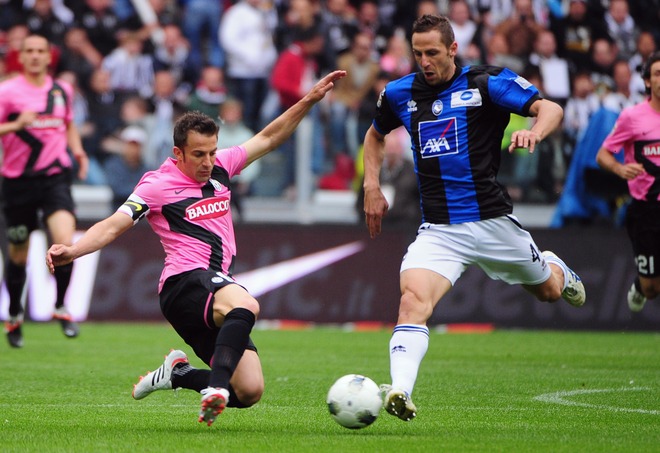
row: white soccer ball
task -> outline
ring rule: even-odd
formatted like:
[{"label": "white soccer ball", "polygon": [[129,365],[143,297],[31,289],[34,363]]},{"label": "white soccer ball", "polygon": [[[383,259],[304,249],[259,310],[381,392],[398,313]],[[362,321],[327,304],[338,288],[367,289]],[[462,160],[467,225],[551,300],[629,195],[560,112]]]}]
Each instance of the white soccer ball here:
[{"label": "white soccer ball", "polygon": [[379,414],[382,404],[382,400],[379,388],[375,382],[369,378],[358,374],[349,374],[340,378],[333,384],[328,393],[327,398],[327,403],[330,414],[335,421],[342,426],[351,429],[359,429],[370,425],[375,421]]}]

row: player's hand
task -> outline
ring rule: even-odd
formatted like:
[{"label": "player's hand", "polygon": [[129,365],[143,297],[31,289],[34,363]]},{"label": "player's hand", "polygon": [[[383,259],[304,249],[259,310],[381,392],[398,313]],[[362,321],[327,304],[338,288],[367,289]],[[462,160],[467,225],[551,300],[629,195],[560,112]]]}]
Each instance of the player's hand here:
[{"label": "player's hand", "polygon": [[387,212],[389,208],[389,204],[380,189],[373,189],[365,192],[364,203],[365,221],[371,237],[372,239],[381,233],[382,218]]},{"label": "player's hand", "polygon": [[55,267],[65,265],[70,263],[73,261],[73,257],[70,251],[70,247],[60,244],[54,244],[48,249],[46,256],[46,263],[50,273],[53,274],[55,270]]},{"label": "player's hand", "polygon": [[89,160],[86,154],[84,152],[82,153],[74,154],[74,157],[78,163],[79,167],[78,173],[78,177],[80,181],[85,181],[87,177],[89,166]]},{"label": "player's hand", "polygon": [[621,165],[616,167],[615,173],[620,177],[626,180],[631,180],[645,173],[642,163],[635,163],[637,162]]},{"label": "player's hand", "polygon": [[21,130],[23,129],[37,119],[39,113],[30,111],[23,111],[18,116],[15,121],[18,125],[18,129]]},{"label": "player's hand", "polygon": [[346,71],[342,70],[337,70],[328,74],[324,77],[311,89],[307,95],[310,97],[313,102],[317,102],[321,100],[326,94],[329,91],[334,87],[334,82],[346,76]]},{"label": "player's hand", "polygon": [[542,140],[539,134],[530,130],[520,130],[512,133],[511,142],[508,149],[509,153],[512,153],[515,149],[520,148],[528,148],[530,153],[533,153],[537,144]]}]

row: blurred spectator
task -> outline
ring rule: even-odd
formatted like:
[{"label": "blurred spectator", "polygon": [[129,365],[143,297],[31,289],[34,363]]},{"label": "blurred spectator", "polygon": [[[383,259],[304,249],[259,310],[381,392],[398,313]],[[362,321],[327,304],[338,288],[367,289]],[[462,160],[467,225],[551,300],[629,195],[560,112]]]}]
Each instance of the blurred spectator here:
[{"label": "blurred spectator", "polygon": [[358,112],[358,133],[360,145],[362,145],[367,131],[371,125],[376,112],[377,102],[380,94],[389,81],[393,80],[391,75],[384,71],[380,71],[370,90],[364,98],[360,105]]},{"label": "blurred spectator", "polygon": [[[325,42],[323,37],[318,31],[311,29],[300,36],[298,40],[281,53],[273,69],[271,82],[273,88],[279,96],[281,111],[286,110],[300,100],[305,93],[313,86],[317,78],[317,69],[316,57],[322,52]],[[296,135],[294,135],[280,147],[279,153],[283,155],[283,169],[279,172],[281,179],[278,192],[286,191],[293,197],[295,177],[296,147]],[[325,147],[323,141],[323,125],[319,119],[319,105],[315,105],[307,115],[312,121],[314,131],[311,145],[312,153],[312,171],[317,175],[322,173],[325,168]]]},{"label": "blurred spectator", "polygon": [[[421,211],[419,197],[418,183],[412,160],[405,156],[409,151],[407,132],[404,136],[396,130],[385,138],[384,159],[380,174],[381,189],[389,205],[387,213],[383,218],[383,224],[397,228],[407,228],[413,226],[418,226],[421,222]],[[356,202],[356,207],[359,219],[364,217],[364,190],[360,182]]]},{"label": "blurred spectator", "polygon": [[606,36],[607,32],[603,17],[596,11],[590,11],[586,0],[569,0],[568,13],[564,18],[552,17],[550,28],[555,35],[558,48],[558,54],[569,61],[572,73],[583,70],[588,69],[593,41]]},{"label": "blurred spectator", "polygon": [[[182,10],[182,30],[190,45],[190,63],[194,72],[198,76],[204,66],[215,66],[221,68],[225,65],[225,54],[221,42],[222,29],[221,20],[223,16],[224,0],[179,0]],[[249,45],[254,43],[249,44],[239,38],[237,45]]]},{"label": "blurred spectator", "polygon": [[596,92],[602,100],[606,94],[615,90],[615,85],[613,77],[613,70],[614,64],[617,59],[617,49],[615,44],[608,38],[600,38],[593,41],[591,52],[591,77],[595,86]]},{"label": "blurred spectator", "polygon": [[73,13],[59,0],[59,8],[55,9],[52,0],[25,0],[22,21],[28,28],[31,34],[38,34],[47,38],[50,43],[61,48],[64,43],[64,36],[68,26],[70,25],[73,19]]},{"label": "blurred spectator", "polygon": [[113,192],[112,209],[116,209],[125,202],[135,186],[148,169],[143,161],[142,152],[142,148],[147,138],[146,132],[142,129],[136,126],[129,126],[122,131],[119,137],[121,141],[121,153],[110,156],[104,163],[108,184]]},{"label": "blurred spectator", "polygon": [[20,23],[22,10],[22,2],[19,0],[0,0],[0,10],[3,12],[0,15],[0,42],[4,33],[17,23]]},{"label": "blurred spectator", "polygon": [[510,54],[506,37],[501,33],[494,33],[488,42],[487,51],[485,58],[485,64],[507,67],[515,72],[520,73],[524,70],[524,61],[520,58]]},{"label": "blurred spectator", "polygon": [[580,72],[573,77],[572,86],[572,96],[568,99],[564,109],[563,127],[565,148],[564,153],[568,161],[572,155],[576,144],[582,139],[582,135],[589,123],[590,118],[600,107],[600,99],[596,93],[594,84],[589,73],[585,72]]},{"label": "blurred spectator", "polygon": [[[243,114],[241,102],[232,98],[222,104],[215,116],[219,113],[220,127],[218,135],[218,149],[224,149],[244,143],[254,135],[254,132],[247,127],[243,121]],[[242,199],[246,196],[250,194],[253,181],[258,177],[261,169],[261,159],[253,162],[242,170],[240,174],[231,179],[232,189],[232,196],[231,201],[234,205],[240,218],[243,212],[242,207]]]},{"label": "blurred spectator", "polygon": [[360,105],[370,91],[376,80],[379,70],[379,64],[372,58],[373,40],[370,34],[360,33],[354,37],[350,51],[342,53],[338,59],[337,69],[341,69],[347,71],[347,77],[337,81],[331,97],[330,112],[330,136],[329,147],[332,156],[343,153],[355,158],[357,154],[357,149],[362,140],[357,129],[358,113]]},{"label": "blurred spectator", "polygon": [[414,71],[415,67],[415,63],[412,55],[411,46],[407,40],[404,33],[398,30],[388,39],[386,48],[379,61],[381,70],[388,73],[392,79],[400,78]]},{"label": "blurred spectator", "polygon": [[615,90],[605,96],[602,102],[603,107],[618,113],[620,113],[624,108],[632,106],[641,102],[646,98],[646,96],[636,92],[631,89],[632,85],[632,73],[627,60],[617,60],[613,67],[613,77],[615,85]]},{"label": "blurred spectator", "polygon": [[618,50],[619,58],[628,59],[635,53],[636,47],[636,42],[639,31],[634,20],[630,14],[627,0],[610,0],[609,6],[605,16],[605,20],[609,36],[614,40]]},{"label": "blurred spectator", "polygon": [[[331,42],[328,25],[323,20],[320,0],[290,0],[288,9],[279,23],[276,33],[276,45],[279,53],[285,49],[307,32],[313,29],[324,37],[326,43]],[[324,72],[332,70],[336,67],[336,53],[335,48],[331,45],[326,45],[323,51],[316,58],[319,72]]]},{"label": "blurred spectator", "polygon": [[[222,69],[212,66],[206,66],[203,70],[199,81],[195,89],[188,98],[186,105],[187,111],[196,110],[206,114],[212,118],[216,118],[220,107],[225,101],[227,97],[227,90],[224,81],[224,73]],[[241,122],[242,120],[242,105],[241,107]]]},{"label": "blurred spectator", "polygon": [[632,73],[632,84],[631,91],[642,94],[646,94],[646,88],[642,76],[642,72],[644,65],[650,56],[656,49],[656,43],[653,34],[647,31],[643,31],[638,36],[635,54],[629,59],[629,63]]},{"label": "blurred spectator", "polygon": [[[336,57],[341,53],[346,51],[350,48],[353,36],[357,33],[358,29],[356,12],[348,0],[327,0],[321,14],[323,28],[325,32],[326,46],[331,51],[330,56],[330,65],[334,65]],[[375,20],[377,20],[377,7],[375,7]],[[363,5],[370,1],[364,0]]]},{"label": "blurred spectator", "polygon": [[[76,73],[69,71],[59,73],[58,78],[67,82],[73,87],[73,108],[74,116],[73,120],[79,132],[83,145],[89,143],[94,134],[95,127],[92,121],[87,98],[80,87]],[[89,164],[86,179],[80,182],[92,185],[103,185],[107,183],[104,170],[96,154],[94,149],[90,150],[85,147],[88,157]]]},{"label": "blurred spectator", "polygon": [[138,10],[131,8],[130,14],[120,21],[118,38],[121,39],[121,34],[127,32],[132,32],[136,34],[144,44],[144,49],[145,53],[153,54],[156,45],[163,45],[164,35],[164,27],[170,25],[180,26],[177,17],[177,11],[173,2],[166,0],[150,0],[143,4],[143,8]]},{"label": "blurred spectator", "polygon": [[111,76],[111,84],[113,89],[119,92],[128,94],[135,93],[147,98],[151,96],[153,92],[152,86],[154,77],[153,64],[151,57],[142,53],[143,43],[136,34],[131,33],[127,33],[123,35],[120,45],[104,58],[102,64],[103,69],[109,71]]},{"label": "blurred spectator", "polygon": [[449,17],[455,35],[455,39],[458,44],[457,55],[463,65],[474,63],[480,59],[479,50],[473,42],[477,28],[477,24],[472,20],[469,7],[466,0],[454,0],[449,3],[448,19]]},{"label": "blurred spectator", "polygon": [[112,8],[113,0],[85,0],[80,9],[72,8],[76,12],[75,16],[76,18],[75,22],[76,26],[84,29],[89,40],[103,56],[106,56],[118,46],[117,35],[119,28],[119,21]]},{"label": "blurred spectator", "polygon": [[563,106],[571,93],[569,68],[568,63],[565,59],[558,57],[556,53],[556,43],[554,34],[548,30],[541,30],[536,36],[534,43],[534,50],[529,58],[530,65],[536,66],[543,81],[549,81],[543,87],[544,94],[550,99],[559,103]]},{"label": "blurred spectator", "polygon": [[629,3],[630,12],[634,19],[640,30],[651,32],[654,36],[656,42],[660,42],[660,27],[657,26],[660,22],[660,0],[646,0],[642,1],[634,1]]},{"label": "blurred spectator", "polygon": [[532,0],[514,0],[514,9],[511,15],[496,26],[495,32],[503,34],[507,42],[508,49],[508,53],[524,62],[528,60],[529,56],[533,50],[533,46],[537,36],[544,28],[536,21],[532,7]]},{"label": "blurred spectator", "polygon": [[381,8],[382,3],[372,0],[366,0],[360,3],[357,13],[355,33],[359,32],[368,33],[373,36],[374,46],[378,53],[381,54],[385,51],[389,38],[393,35],[394,29],[389,23],[382,21]]},{"label": "blurred spectator", "polygon": [[160,71],[165,70],[170,72],[173,76],[178,86],[183,90],[191,91],[200,74],[193,71],[189,63],[190,59],[190,48],[189,44],[183,35],[179,26],[175,24],[170,24],[162,26],[162,42],[156,44],[153,54],[153,63],[154,71]]},{"label": "blurred spectator", "polygon": [[420,17],[424,15],[438,15],[442,14],[439,8],[438,2],[434,0],[421,0],[417,2],[416,14],[416,18]]},{"label": "blurred spectator", "polygon": [[143,147],[143,160],[149,169],[155,169],[159,167],[166,158],[172,156],[172,149],[174,145],[172,135],[175,120],[184,110],[181,104],[176,98],[176,86],[174,78],[169,71],[159,71],[155,73],[154,82],[154,93],[151,99],[153,107],[153,127],[149,132],[148,140]]},{"label": "blurred spectator", "polygon": [[89,84],[92,73],[100,67],[103,57],[100,53],[89,40],[84,29],[75,27],[69,29],[66,33],[64,39],[64,44],[61,60],[60,69],[63,71],[71,71],[75,73],[77,78],[80,82],[83,90],[88,93],[90,88]]},{"label": "blurred spectator", "polygon": [[147,137],[153,136],[155,120],[153,114],[149,111],[150,106],[149,102],[141,96],[135,95],[126,97],[122,97],[122,102],[120,106],[120,115],[119,113],[120,126],[109,134],[102,138],[100,145],[101,152],[105,153],[106,158],[113,154],[121,154],[123,148],[123,144],[120,136],[123,129],[129,126],[136,126],[147,132]]},{"label": "blurred spectator", "polygon": [[110,81],[110,73],[106,70],[99,68],[93,72],[90,78],[88,95],[86,97],[88,102],[89,116],[88,122],[91,128],[91,133],[87,136],[83,137],[83,145],[86,150],[91,162],[92,158],[102,164],[104,160],[107,156],[101,145],[103,139],[119,129],[122,123],[120,115],[120,111],[122,104],[122,98],[112,88]]},{"label": "blurred spectator", "polygon": [[261,106],[268,92],[268,83],[272,68],[278,56],[273,40],[273,36],[277,23],[277,15],[271,4],[266,4],[265,0],[241,0],[225,12],[223,16],[220,31],[220,40],[226,54],[226,81],[230,95],[239,99],[243,103],[245,123],[251,130],[259,130]]}]

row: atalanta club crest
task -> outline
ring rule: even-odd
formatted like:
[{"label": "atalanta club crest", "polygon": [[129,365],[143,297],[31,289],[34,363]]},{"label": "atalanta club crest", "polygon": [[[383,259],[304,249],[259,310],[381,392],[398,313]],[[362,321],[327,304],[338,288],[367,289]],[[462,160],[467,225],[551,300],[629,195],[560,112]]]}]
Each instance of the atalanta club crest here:
[{"label": "atalanta club crest", "polygon": [[435,116],[439,116],[442,113],[443,109],[443,105],[442,101],[438,100],[436,100],[432,105],[432,112]]}]

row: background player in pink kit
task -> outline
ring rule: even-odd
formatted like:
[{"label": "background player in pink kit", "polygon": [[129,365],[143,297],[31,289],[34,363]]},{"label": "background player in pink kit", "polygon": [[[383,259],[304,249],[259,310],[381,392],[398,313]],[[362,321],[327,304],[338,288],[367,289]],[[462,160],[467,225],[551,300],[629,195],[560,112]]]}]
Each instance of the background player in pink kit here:
[{"label": "background player in pink kit", "polygon": [[[75,230],[74,203],[70,192],[72,161],[67,151],[67,145],[79,165],[79,179],[86,179],[88,161],[78,132],[73,122],[73,89],[67,82],[53,79],[47,72],[52,57],[49,42],[43,36],[31,35],[24,39],[19,56],[24,73],[0,83],[0,134],[4,156],[1,173],[4,178],[2,187],[9,245],[5,279],[10,298],[9,319],[4,326],[10,346],[19,347],[23,346],[22,327],[23,319],[22,294],[26,279],[26,266],[30,233],[39,227],[39,220],[43,221],[53,242],[71,244]],[[75,337],[80,332],[64,306],[64,299],[71,277],[72,263],[59,268],[55,274],[57,293],[54,317],[59,320],[66,336]]]},{"label": "background player in pink kit", "polygon": [[[632,245],[638,275],[631,287],[627,296],[629,308],[635,312],[641,311],[647,300],[657,297],[660,293],[660,52],[656,52],[649,57],[642,74],[649,96],[647,100],[622,111],[612,131],[605,140],[596,157],[598,164],[603,168],[628,181],[628,186],[632,201],[626,212],[626,226]],[[624,162],[620,163],[613,155],[624,149]]]},{"label": "background player in pink kit", "polygon": [[225,406],[248,407],[260,400],[264,387],[261,364],[254,345],[249,336],[259,311],[259,303],[231,277],[236,250],[230,203],[230,179],[252,162],[276,148],[288,138],[311,108],[331,90],[335,81],[345,76],[345,71],[334,71],[322,79],[299,101],[243,145],[220,150],[216,150],[218,127],[212,118],[198,112],[185,113],[175,124],[173,137],[175,157],[167,159],[158,170],[146,173],[126,202],[112,215],[92,226],[78,242],[71,246],[56,244],[49,249],[46,260],[51,271],[79,257],[103,248],[145,216],[160,238],[166,255],[164,268],[159,283],[161,311],[178,333],[211,370],[192,368],[184,351],[174,350],[169,353],[161,367],[141,378],[134,388],[133,397],[140,400],[156,390],[182,387],[199,391],[202,395],[199,421],[210,425]]}]

